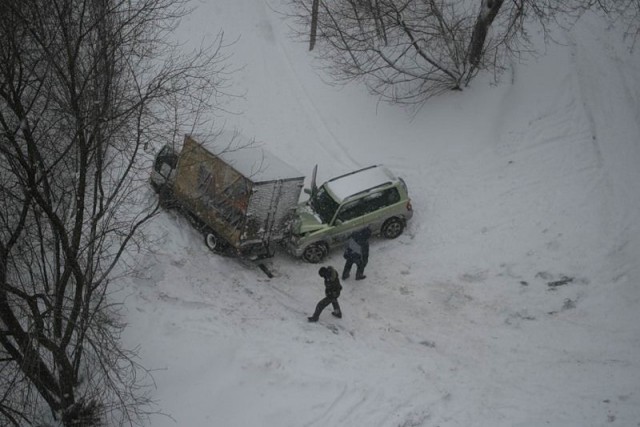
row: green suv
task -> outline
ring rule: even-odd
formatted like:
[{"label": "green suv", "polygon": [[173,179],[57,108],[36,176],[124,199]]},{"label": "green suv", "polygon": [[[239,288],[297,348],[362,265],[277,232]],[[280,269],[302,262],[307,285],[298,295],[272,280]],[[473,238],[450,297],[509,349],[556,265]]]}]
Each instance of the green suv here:
[{"label": "green suv", "polygon": [[290,237],[287,241],[288,250],[296,257],[302,257],[306,262],[317,263],[322,261],[331,248],[343,244],[352,232],[369,226],[373,233],[391,239],[398,237],[403,231],[413,212],[405,182],[382,165],[375,165],[331,179],[318,188],[312,182],[312,190],[304,190],[312,196],[298,206]]}]

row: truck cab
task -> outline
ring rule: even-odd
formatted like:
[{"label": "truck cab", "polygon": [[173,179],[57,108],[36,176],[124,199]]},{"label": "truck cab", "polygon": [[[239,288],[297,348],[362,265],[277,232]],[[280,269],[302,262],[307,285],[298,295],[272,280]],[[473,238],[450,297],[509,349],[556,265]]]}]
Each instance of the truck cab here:
[{"label": "truck cab", "polygon": [[155,158],[150,178],[151,184],[157,192],[165,186],[172,187],[175,181],[176,170],[178,159],[178,154],[168,145],[164,145]]}]

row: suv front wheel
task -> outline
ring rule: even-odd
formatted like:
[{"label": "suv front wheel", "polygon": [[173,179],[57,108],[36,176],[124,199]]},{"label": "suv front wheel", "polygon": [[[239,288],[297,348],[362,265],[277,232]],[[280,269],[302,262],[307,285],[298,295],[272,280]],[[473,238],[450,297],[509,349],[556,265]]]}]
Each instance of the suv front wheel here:
[{"label": "suv front wheel", "polygon": [[323,260],[326,255],[328,251],[326,244],[319,242],[313,243],[306,247],[301,257],[306,261],[310,263],[319,263]]},{"label": "suv front wheel", "polygon": [[405,225],[404,221],[397,217],[392,217],[385,221],[382,227],[381,232],[384,237],[388,239],[392,239],[396,238],[401,235],[404,229]]}]

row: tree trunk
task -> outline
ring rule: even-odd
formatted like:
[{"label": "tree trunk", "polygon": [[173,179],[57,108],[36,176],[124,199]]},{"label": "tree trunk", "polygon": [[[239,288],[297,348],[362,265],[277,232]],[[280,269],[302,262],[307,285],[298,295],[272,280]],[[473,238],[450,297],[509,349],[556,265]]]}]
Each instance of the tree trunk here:
[{"label": "tree trunk", "polygon": [[309,47],[310,52],[314,47],[316,42],[316,38],[318,21],[319,0],[313,0],[311,14],[310,44]]},{"label": "tree trunk", "polygon": [[489,29],[497,15],[504,1],[505,0],[482,0],[480,11],[476,20],[469,47],[468,61],[471,65],[473,69],[479,68],[483,53],[484,46]]}]

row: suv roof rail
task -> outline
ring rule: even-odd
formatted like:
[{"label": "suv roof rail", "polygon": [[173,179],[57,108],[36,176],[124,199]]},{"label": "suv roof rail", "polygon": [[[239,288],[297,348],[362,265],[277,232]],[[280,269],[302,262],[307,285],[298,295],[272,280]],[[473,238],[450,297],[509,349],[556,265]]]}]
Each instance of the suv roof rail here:
[{"label": "suv roof rail", "polygon": [[354,171],[332,178],[326,182],[331,182],[351,175],[356,174],[369,169],[380,167],[382,165],[373,165]]},{"label": "suv roof rail", "polygon": [[359,198],[361,195],[374,192],[374,190],[388,186],[392,184],[391,180],[383,183],[378,185],[356,193],[349,196],[344,199],[343,202],[350,201]]}]

